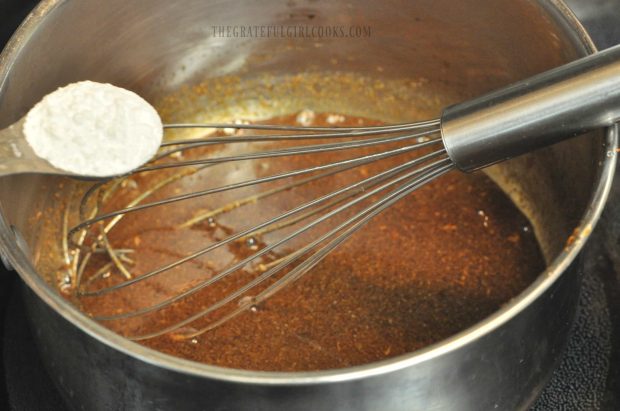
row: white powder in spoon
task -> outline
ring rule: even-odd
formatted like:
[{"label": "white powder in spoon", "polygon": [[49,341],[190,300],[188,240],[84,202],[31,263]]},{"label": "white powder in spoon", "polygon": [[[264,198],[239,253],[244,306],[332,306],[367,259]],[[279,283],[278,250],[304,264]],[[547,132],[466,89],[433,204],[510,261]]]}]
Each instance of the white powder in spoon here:
[{"label": "white powder in spoon", "polygon": [[82,81],[60,88],[46,96],[29,111],[25,119],[23,130],[26,140],[38,156],[46,160],[59,169],[84,176],[103,177],[119,175],[132,171],[150,160],[158,150],[163,136],[163,128],[161,120],[155,109],[138,95],[128,90],[111,85],[87,81]]}]

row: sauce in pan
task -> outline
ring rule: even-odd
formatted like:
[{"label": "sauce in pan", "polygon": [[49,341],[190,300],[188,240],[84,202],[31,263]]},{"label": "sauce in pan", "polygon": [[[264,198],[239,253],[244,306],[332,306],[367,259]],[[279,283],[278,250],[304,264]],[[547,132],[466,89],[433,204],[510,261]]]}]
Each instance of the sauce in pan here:
[{"label": "sauce in pan", "polygon": [[[334,251],[311,272],[262,303],[213,330],[190,339],[180,339],[174,333],[142,341],[144,345],[169,354],[204,363],[241,369],[280,371],[322,370],[358,365],[408,353],[448,337],[482,320],[526,288],[545,266],[529,222],[501,190],[482,173],[466,175],[455,170],[416,191],[373,219],[368,225]],[[133,248],[131,272],[139,275],[184,256],[211,243],[321,195],[402,162],[406,157],[396,157],[296,188],[182,229],[178,225],[200,212],[262,190],[258,187],[196,199],[129,215],[110,233],[110,242],[117,248]],[[231,264],[278,240],[298,225],[231,244],[148,280],[102,296],[75,299],[83,310],[94,315],[111,314],[147,306],[212,276]],[[371,151],[366,149],[355,152],[317,154],[292,158],[235,163],[208,168],[172,183],[153,196],[152,200],[296,168],[332,161]],[[194,314],[257,276],[256,272],[248,269],[201,291],[169,309],[131,319],[103,323],[122,334],[131,335],[152,331]],[[132,178],[110,199],[107,209],[119,208],[162,176],[181,171],[177,169],[163,173],[146,173]],[[318,114],[312,120],[312,125],[367,125],[380,123],[360,118]],[[317,233],[261,257],[262,264],[278,259],[315,237]],[[90,290],[124,281],[114,270],[88,285]],[[96,256],[83,275],[86,280],[109,260]],[[309,119],[294,116],[272,119],[269,123],[293,124]],[[211,317],[186,325],[181,332],[199,329],[217,317]],[[206,148],[184,153],[184,159],[205,155]],[[342,216],[332,221],[325,230],[344,220]]]}]

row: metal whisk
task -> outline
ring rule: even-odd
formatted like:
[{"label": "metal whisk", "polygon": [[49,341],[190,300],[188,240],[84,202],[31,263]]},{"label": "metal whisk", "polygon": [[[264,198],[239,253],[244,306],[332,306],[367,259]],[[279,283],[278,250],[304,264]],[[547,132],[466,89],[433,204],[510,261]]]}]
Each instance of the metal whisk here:
[{"label": "metal whisk", "polygon": [[[300,127],[254,124],[168,124],[167,129],[203,128],[253,130],[259,134],[243,134],[166,142],[153,162],[124,178],[95,184],[81,199],[80,223],[71,228],[66,227],[68,257],[73,289],[80,298],[96,298],[136,286],[238,241],[250,241],[251,250],[224,268],[155,303],[129,311],[116,311],[94,317],[100,321],[128,320],[158,313],[183,302],[253,264],[251,278],[221,299],[186,314],[182,320],[162,323],[154,330],[127,336],[135,340],[147,339],[171,333],[181,338],[192,338],[216,327],[263,301],[302,276],[377,215],[422,186],[453,169],[472,171],[597,128],[613,124],[620,116],[620,47],[614,47],[471,101],[447,108],[440,119],[406,124],[360,127]],[[222,215],[276,195],[318,184],[350,171],[381,164],[390,164],[346,184],[237,232],[227,232],[224,237],[157,268],[136,276],[129,267],[133,262],[131,249],[114,248],[109,236],[127,216],[172,204],[248,188],[269,187],[234,199],[195,216],[180,224],[185,227],[212,221]],[[326,162],[154,200],[147,200],[172,184],[218,166],[250,161],[317,155],[322,153],[340,153],[339,159]],[[118,189],[137,175],[157,173],[166,173],[121,209],[107,210],[106,204]],[[241,145],[259,149],[240,154],[183,159],[191,151],[223,146]],[[116,281],[95,289],[91,287],[94,280],[106,277],[112,270],[118,274]],[[271,244],[258,245],[257,238],[280,230],[284,233]],[[90,264],[103,254],[107,257],[88,279],[83,278]],[[186,327],[222,310],[223,314],[190,331]],[[292,248],[283,253],[273,253],[292,244]],[[307,238],[319,225],[325,228]]]}]

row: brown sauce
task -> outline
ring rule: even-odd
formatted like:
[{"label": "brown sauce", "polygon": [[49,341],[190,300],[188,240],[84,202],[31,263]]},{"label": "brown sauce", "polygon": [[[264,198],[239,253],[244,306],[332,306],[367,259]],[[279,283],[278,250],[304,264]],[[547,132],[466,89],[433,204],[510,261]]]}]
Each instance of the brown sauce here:
[{"label": "brown sauce", "polygon": [[[405,198],[375,218],[306,275],[261,304],[217,328],[191,339],[181,340],[170,334],[142,341],[144,345],[172,355],[209,364],[243,369],[289,371],[332,369],[357,365],[408,353],[448,337],[487,317],[529,285],[545,265],[528,221],[499,188],[482,173],[466,175],[455,170]],[[262,190],[257,187],[197,199],[128,215],[109,236],[114,247],[134,249],[132,274],[142,274],[234,233],[353,181],[373,175],[409,157],[396,157],[281,193],[185,229],[175,227],[198,212]],[[100,297],[83,297],[76,300],[84,311],[96,315],[116,313],[149,305],[214,275],[229,265],[255,252],[247,241],[235,243],[141,283]],[[153,196],[152,200],[291,169],[333,161],[361,153],[377,152],[373,149],[232,164],[209,168],[173,183]],[[257,276],[256,272],[246,269],[155,315],[103,323],[125,336],[152,331],[196,313]],[[119,208],[155,181],[178,170],[146,174],[134,178],[111,197],[107,209]],[[343,220],[345,216],[333,219],[329,226],[261,258],[262,263],[273,261]],[[258,249],[279,239],[299,225],[256,237]],[[113,269],[106,278],[94,281],[88,288],[96,289],[123,281]],[[109,260],[97,255],[83,275],[87,279]],[[366,119],[346,117],[338,125],[380,124]],[[216,317],[206,317],[186,326],[182,331],[200,328]],[[329,125],[325,113],[316,116],[313,125]],[[296,122],[294,116],[269,121],[290,124]],[[193,155],[204,157],[208,150],[198,148]]]}]

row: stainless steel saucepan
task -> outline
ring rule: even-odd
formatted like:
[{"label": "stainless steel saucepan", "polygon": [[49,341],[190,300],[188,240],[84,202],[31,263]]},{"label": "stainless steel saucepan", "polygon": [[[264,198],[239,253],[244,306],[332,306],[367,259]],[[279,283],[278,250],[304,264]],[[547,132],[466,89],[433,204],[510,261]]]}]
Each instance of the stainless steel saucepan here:
[{"label": "stainless steel saucepan", "polygon": [[[36,272],[33,262],[41,257],[41,231],[60,224],[52,210],[62,208],[67,199],[57,195],[59,185],[72,185],[53,177],[21,176],[0,179],[0,240],[3,257],[21,276],[33,332],[47,369],[69,405],[75,410],[182,410],[186,409],[249,410],[451,410],[524,409],[533,401],[547,381],[561,353],[573,318],[580,285],[578,255],[599,217],[609,190],[616,160],[617,128],[611,127],[514,160],[491,169],[488,174],[507,191],[533,223],[548,267],[528,289],[492,316],[453,337],[422,350],[372,364],[345,369],[297,373],[259,372],[228,369],[200,364],[165,355],[119,337],[82,314],[58,294],[49,272]],[[129,87],[154,102],[184,84],[230,76],[253,85],[260,78],[324,72],[350,73],[400,84],[414,84],[447,97],[443,103],[456,103],[593,52],[594,46],[572,14],[560,0],[390,0],[386,1],[294,0],[290,1],[208,0],[147,1],[44,0],[21,26],[0,57],[0,129],[17,120],[41,97],[62,84],[87,79]],[[241,37],[217,35],[221,26],[263,26],[370,27],[370,37],[283,38],[270,36]],[[352,110],[363,115],[366,106],[391,121],[408,121],[406,107],[375,104],[361,93]],[[396,100],[411,91],[404,86]]]}]

